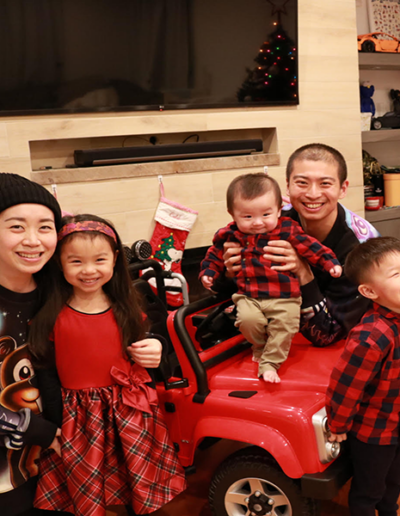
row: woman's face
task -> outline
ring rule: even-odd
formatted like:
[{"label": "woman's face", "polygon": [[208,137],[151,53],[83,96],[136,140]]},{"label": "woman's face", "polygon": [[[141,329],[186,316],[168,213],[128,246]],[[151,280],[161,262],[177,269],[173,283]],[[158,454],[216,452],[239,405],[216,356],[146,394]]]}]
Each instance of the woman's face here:
[{"label": "woman's face", "polygon": [[54,254],[57,243],[57,234],[55,226],[54,214],[49,208],[38,204],[20,204],[11,207],[0,213],[0,284],[11,290],[14,283],[18,284],[31,278],[33,274],[41,270]]}]

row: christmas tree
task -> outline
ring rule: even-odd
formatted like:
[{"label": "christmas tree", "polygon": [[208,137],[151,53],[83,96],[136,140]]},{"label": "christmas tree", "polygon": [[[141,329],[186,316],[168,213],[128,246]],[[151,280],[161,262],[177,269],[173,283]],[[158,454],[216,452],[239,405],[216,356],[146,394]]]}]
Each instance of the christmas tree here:
[{"label": "christmas tree", "polygon": [[154,257],[161,261],[168,260],[166,261],[170,261],[172,260],[169,254],[168,253],[169,250],[173,248],[175,243],[174,241],[173,232],[172,234],[171,232],[169,236],[162,239],[162,244],[158,245],[159,249],[155,252]]},{"label": "christmas tree", "polygon": [[297,55],[295,45],[282,26],[281,21],[281,12],[286,12],[282,9],[277,9],[273,12],[278,12],[278,21],[273,23],[274,29],[265,42],[263,43],[255,60],[258,66],[251,70],[247,67],[248,76],[237,93],[237,98],[240,102],[275,101],[286,101],[290,99],[296,100],[297,96]]}]

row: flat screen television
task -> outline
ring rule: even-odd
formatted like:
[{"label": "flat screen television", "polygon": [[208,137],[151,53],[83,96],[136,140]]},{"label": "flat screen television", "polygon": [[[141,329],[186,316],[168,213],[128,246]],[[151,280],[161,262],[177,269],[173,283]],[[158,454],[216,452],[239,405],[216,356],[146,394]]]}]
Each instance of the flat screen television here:
[{"label": "flat screen television", "polygon": [[108,111],[152,110],[293,105],[298,104],[297,43],[297,0],[155,0],[0,0],[1,51],[0,56],[0,115],[10,115]]}]

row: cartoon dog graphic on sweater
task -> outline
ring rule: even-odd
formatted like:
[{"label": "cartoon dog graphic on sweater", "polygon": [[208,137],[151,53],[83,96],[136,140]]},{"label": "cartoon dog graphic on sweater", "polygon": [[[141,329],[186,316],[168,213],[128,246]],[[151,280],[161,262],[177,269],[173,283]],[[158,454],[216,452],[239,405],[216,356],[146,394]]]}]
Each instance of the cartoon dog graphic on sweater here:
[{"label": "cartoon dog graphic on sweater", "polygon": [[[27,345],[18,347],[14,339],[9,336],[2,336],[0,340],[0,404],[9,409],[16,412],[24,408],[28,408],[35,414],[41,414],[41,402],[38,388],[36,387],[34,373]],[[6,491],[18,486],[25,482],[27,478],[37,475],[38,468],[35,462],[40,455],[40,446],[29,446],[19,450],[10,450],[2,449],[7,455],[7,460],[9,467],[9,472],[1,472],[0,481],[0,492]]]}]

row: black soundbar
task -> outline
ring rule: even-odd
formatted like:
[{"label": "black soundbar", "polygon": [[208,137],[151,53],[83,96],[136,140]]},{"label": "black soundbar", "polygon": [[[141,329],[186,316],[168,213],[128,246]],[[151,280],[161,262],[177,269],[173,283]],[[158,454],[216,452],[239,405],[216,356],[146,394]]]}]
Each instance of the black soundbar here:
[{"label": "black soundbar", "polygon": [[124,163],[129,163],[153,161],[160,161],[206,157],[236,155],[249,154],[253,152],[261,152],[263,149],[263,143],[261,139],[245,139],[239,140],[188,143],[176,144],[166,144],[142,146],[130,147],[112,148],[81,150],[75,150],[74,154],[75,166],[84,167]]}]

